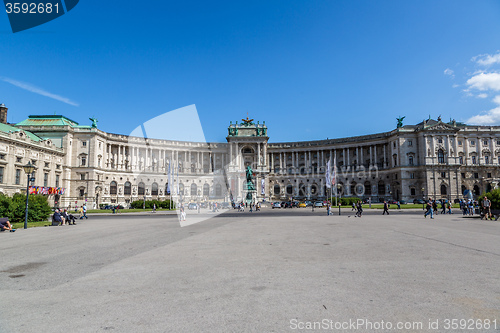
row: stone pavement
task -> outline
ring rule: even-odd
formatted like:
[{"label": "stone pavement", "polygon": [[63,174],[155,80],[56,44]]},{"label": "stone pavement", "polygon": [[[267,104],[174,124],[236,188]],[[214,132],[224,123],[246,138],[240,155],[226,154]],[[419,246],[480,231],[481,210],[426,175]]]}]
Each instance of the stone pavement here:
[{"label": "stone pavement", "polygon": [[[413,327],[391,331],[408,332],[469,331],[445,329],[446,319],[462,319],[497,320],[497,331],[500,331],[500,223],[463,218],[459,215],[437,216],[434,220],[424,219],[420,211],[396,213],[386,216],[370,212],[361,219],[344,215],[327,217],[322,210],[313,212],[304,209],[276,210],[266,209],[256,213],[230,211],[208,220],[182,228],[174,215],[92,217],[74,226],[37,228],[0,234],[1,261],[0,266],[0,332],[285,332],[320,324],[332,331],[373,332],[382,325],[402,323]],[[429,323],[438,323],[438,330],[429,329]],[[490,325],[490,330],[476,328],[475,332],[494,331]],[[360,325],[353,328],[352,321]]]}]

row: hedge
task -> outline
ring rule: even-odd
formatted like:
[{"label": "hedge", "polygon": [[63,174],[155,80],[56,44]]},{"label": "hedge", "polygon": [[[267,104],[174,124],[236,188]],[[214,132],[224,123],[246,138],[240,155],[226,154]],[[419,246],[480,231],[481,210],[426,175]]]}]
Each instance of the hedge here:
[{"label": "hedge", "polygon": [[[168,200],[161,201],[157,200],[149,200],[145,201],[141,200],[134,201],[130,204],[132,208],[137,209],[142,209],[144,206],[144,202],[145,204],[145,208],[149,210],[149,209],[153,209],[153,204],[156,204],[156,208],[162,208],[166,209],[170,208],[170,200],[166,199]],[[172,200],[172,209],[175,209],[175,204]]]},{"label": "hedge", "polygon": [[[25,218],[26,196],[22,194],[14,194],[13,198],[0,193],[0,217],[8,217],[12,223],[22,222]],[[34,222],[43,221],[48,219],[52,212],[46,196],[41,195],[29,195],[28,218],[28,222]]]}]

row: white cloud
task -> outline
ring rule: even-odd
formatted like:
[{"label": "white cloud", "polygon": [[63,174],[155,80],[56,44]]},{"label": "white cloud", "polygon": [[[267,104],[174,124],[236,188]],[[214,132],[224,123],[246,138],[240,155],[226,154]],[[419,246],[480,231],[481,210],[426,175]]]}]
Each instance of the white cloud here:
[{"label": "white cloud", "polygon": [[496,91],[500,91],[500,74],[492,72],[493,73],[482,73],[475,75],[469,79],[466,82],[469,87],[475,89],[482,91],[492,90]]},{"label": "white cloud", "polygon": [[480,93],[482,94],[479,94],[475,97],[480,98],[482,98],[483,99],[488,97],[489,96],[485,93]]},{"label": "white cloud", "polygon": [[480,65],[484,66],[488,66],[496,63],[500,64],[500,52],[498,53],[493,55],[485,54],[476,56],[472,58],[472,61],[476,62]]},{"label": "white cloud", "polygon": [[478,125],[496,125],[500,124],[500,106],[497,107],[491,110],[487,111],[483,114],[477,115],[472,117],[466,121],[468,123]]},{"label": "white cloud", "polygon": [[55,94],[49,92],[41,88],[35,86],[31,84],[19,81],[5,77],[0,77],[1,80],[5,82],[9,83],[20,88],[49,98],[54,99],[73,106],[79,106],[79,104],[65,97]]},{"label": "white cloud", "polygon": [[493,98],[493,102],[499,105],[500,105],[500,95],[498,95]]},{"label": "white cloud", "polygon": [[444,70],[444,74],[447,75],[452,76],[450,77],[454,77],[454,71],[448,68]]}]

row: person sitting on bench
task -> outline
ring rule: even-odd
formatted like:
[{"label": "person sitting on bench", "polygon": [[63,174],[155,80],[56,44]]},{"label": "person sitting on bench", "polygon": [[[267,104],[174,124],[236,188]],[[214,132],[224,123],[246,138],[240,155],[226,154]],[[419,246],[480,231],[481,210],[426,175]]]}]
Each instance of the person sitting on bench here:
[{"label": "person sitting on bench", "polygon": [[8,218],[0,218],[0,231],[10,230],[8,231],[12,232],[15,232],[16,230],[17,229],[13,229],[11,224],[10,223]]},{"label": "person sitting on bench", "polygon": [[68,222],[69,225],[76,225],[75,220],[76,222],[76,220],[75,216],[70,213],[67,212],[67,209],[64,209],[64,213],[63,211],[62,216],[66,222]]},{"label": "person sitting on bench", "polygon": [[64,225],[64,219],[60,213],[59,209],[56,209],[54,213],[52,218],[53,222],[52,226],[63,225]]}]

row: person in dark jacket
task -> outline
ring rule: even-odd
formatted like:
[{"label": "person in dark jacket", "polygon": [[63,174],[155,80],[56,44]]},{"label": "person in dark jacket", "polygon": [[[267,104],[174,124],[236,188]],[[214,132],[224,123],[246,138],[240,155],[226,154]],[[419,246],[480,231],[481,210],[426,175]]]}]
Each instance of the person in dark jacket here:
[{"label": "person in dark jacket", "polygon": [[389,216],[388,205],[387,201],[384,201],[384,209],[383,214],[384,216],[387,212],[387,216],[388,214]]},{"label": "person in dark jacket", "polygon": [[52,218],[53,220],[54,221],[58,223],[58,225],[64,225],[64,221],[62,215],[60,213],[59,209],[56,209],[54,213]]},{"label": "person in dark jacket", "polygon": [[69,225],[76,225],[75,220],[76,222],[76,220],[75,216],[69,213],[68,213],[66,209],[64,209],[64,213],[63,211],[62,216],[66,222],[68,222]]}]

